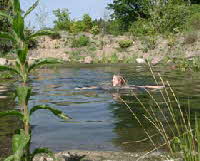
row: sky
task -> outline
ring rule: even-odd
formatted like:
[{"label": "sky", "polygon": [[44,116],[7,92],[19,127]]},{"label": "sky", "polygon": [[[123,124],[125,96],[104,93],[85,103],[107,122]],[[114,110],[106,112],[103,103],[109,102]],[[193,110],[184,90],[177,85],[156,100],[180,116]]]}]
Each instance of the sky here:
[{"label": "sky", "polygon": [[[36,14],[41,15],[39,19],[47,26],[45,27],[50,27],[52,26],[55,19],[54,15],[52,13],[53,10],[60,8],[60,9],[64,8],[68,8],[71,14],[70,15],[71,19],[80,19],[84,13],[88,13],[93,19],[102,17],[110,13],[104,8],[108,5],[107,4],[112,2],[112,0],[40,0],[40,3],[36,10],[29,15],[26,22],[30,28],[31,25],[31,27],[35,26],[36,28],[40,28],[41,25],[42,27],[42,23],[39,23]],[[35,2],[35,0],[21,0],[21,4],[23,9],[24,10],[28,9],[29,6]]]}]

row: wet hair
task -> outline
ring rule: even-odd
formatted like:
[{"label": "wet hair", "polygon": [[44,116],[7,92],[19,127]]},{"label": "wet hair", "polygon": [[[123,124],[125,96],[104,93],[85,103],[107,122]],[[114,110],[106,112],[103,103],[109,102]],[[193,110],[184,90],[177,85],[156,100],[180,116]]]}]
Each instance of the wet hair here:
[{"label": "wet hair", "polygon": [[119,81],[120,79],[120,85],[123,86],[126,84],[126,80],[120,75],[113,75],[113,79],[114,77],[117,78]]}]

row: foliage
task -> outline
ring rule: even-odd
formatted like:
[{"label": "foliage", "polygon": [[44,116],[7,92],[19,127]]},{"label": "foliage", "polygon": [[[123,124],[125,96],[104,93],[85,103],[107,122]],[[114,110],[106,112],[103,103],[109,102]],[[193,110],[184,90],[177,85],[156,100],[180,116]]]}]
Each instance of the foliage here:
[{"label": "foliage", "polygon": [[120,40],[119,43],[120,48],[126,48],[130,47],[133,43],[133,41],[131,40]]},{"label": "foliage", "polygon": [[121,34],[125,31],[121,28],[121,21],[119,20],[110,20],[106,22],[105,23],[104,21],[105,25],[104,29],[106,34],[111,34],[116,36],[121,35],[123,35]]},{"label": "foliage", "polygon": [[53,27],[57,30],[64,30],[69,31],[70,29],[71,19],[70,21],[70,16],[69,16],[70,14],[68,9],[64,9],[60,10],[62,9],[56,9],[58,10],[54,10],[53,13],[57,19],[54,21],[55,26]]},{"label": "foliage", "polygon": [[137,36],[143,36],[154,35],[156,31],[155,30],[153,25],[152,22],[145,19],[141,19],[141,18],[139,19],[133,23],[132,24],[129,29],[129,31],[132,35]]},{"label": "foliage", "polygon": [[148,0],[114,0],[112,3],[108,4],[108,9],[113,10],[112,18],[120,21],[121,23],[121,29],[123,30],[127,30],[130,24],[135,21],[139,18],[147,18],[148,16],[148,7],[149,3]]},{"label": "foliage", "polygon": [[75,37],[72,41],[71,47],[75,48],[84,47],[82,46],[87,46],[90,42],[90,41],[89,37],[88,37],[84,35],[79,36],[81,37],[76,38]]},{"label": "foliage", "polygon": [[75,34],[85,31],[86,27],[84,23],[81,21],[75,21],[71,23],[70,28],[70,32],[71,32]]},{"label": "foliage", "polygon": [[91,33],[94,35],[96,35],[100,33],[100,30],[98,26],[96,25],[91,28]]},{"label": "foliage", "polygon": [[28,45],[31,40],[37,37],[46,35],[50,35],[55,32],[48,30],[41,30],[34,33],[26,33],[24,22],[26,16],[38,5],[38,0],[24,13],[22,13],[19,0],[12,0],[13,15],[11,16],[5,13],[0,12],[0,15],[9,19],[10,22],[13,29],[9,32],[0,32],[0,38],[5,39],[11,40],[15,48],[15,52],[17,56],[16,64],[13,66],[0,66],[0,70],[11,72],[19,76],[21,82],[23,83],[18,87],[16,91],[16,95],[18,98],[18,102],[22,112],[15,111],[15,110],[11,111],[1,112],[0,117],[11,115],[17,116],[23,121],[24,125],[24,129],[20,129],[20,133],[13,136],[13,155],[9,156],[5,161],[32,161],[34,155],[38,153],[43,152],[49,153],[50,152],[43,149],[36,149],[32,155],[30,152],[31,130],[30,127],[30,115],[37,110],[42,109],[48,110],[52,112],[56,116],[63,119],[69,119],[69,117],[59,110],[48,106],[39,106],[33,107],[29,112],[28,104],[31,94],[31,88],[27,86],[27,80],[28,82],[30,72],[34,69],[43,65],[50,64],[60,63],[59,60],[52,59],[48,59],[36,60],[33,64],[29,64],[27,59],[28,53]]},{"label": "foliage", "polygon": [[92,19],[89,15],[90,14],[84,14],[83,17],[82,22],[85,28],[84,27],[84,31],[85,31],[89,32],[92,28],[93,24]]},{"label": "foliage", "polygon": [[187,5],[183,4],[175,4],[168,2],[168,4],[167,4],[162,7],[155,7],[153,11],[150,14],[150,21],[151,21],[153,25],[155,30],[159,33],[172,32],[177,32],[183,30],[184,25],[187,21],[187,20],[189,13],[189,9]]},{"label": "foliage", "polygon": [[190,5],[190,9],[189,7],[191,13],[189,18],[188,19],[188,20],[185,26],[187,27],[185,27],[188,32],[188,30],[191,31],[195,31],[200,30],[200,11],[199,13],[200,9],[200,5],[192,5],[191,7]]},{"label": "foliage", "polygon": [[141,37],[142,43],[145,49],[146,47],[147,51],[146,52],[149,50],[151,50],[155,49],[156,45],[156,37],[151,36],[149,37]]},{"label": "foliage", "polygon": [[200,57],[195,57],[190,59],[182,58],[174,58],[173,61],[176,65],[176,67],[182,71],[200,71]]}]

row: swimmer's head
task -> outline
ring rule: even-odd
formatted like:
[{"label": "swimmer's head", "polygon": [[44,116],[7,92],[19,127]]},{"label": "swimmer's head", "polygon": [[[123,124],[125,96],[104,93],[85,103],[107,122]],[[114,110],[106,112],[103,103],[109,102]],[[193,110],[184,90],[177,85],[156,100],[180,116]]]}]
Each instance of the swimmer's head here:
[{"label": "swimmer's head", "polygon": [[122,76],[117,75],[113,75],[112,83],[114,87],[118,86],[122,86],[125,85],[126,81],[125,80]]}]

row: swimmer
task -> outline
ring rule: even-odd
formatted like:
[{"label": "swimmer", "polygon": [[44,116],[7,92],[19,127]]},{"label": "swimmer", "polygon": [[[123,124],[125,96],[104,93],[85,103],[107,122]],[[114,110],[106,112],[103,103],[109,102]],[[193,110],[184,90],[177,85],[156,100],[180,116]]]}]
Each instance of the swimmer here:
[{"label": "swimmer", "polygon": [[[163,86],[143,86],[127,85],[126,81],[122,76],[118,75],[113,75],[112,84],[112,85],[115,89],[115,87],[122,89],[141,89],[139,88],[144,89],[153,89],[151,90],[161,89],[165,87]],[[107,88],[103,87],[91,86],[90,87],[76,88],[74,89],[80,90],[95,89],[112,89],[108,87]]]},{"label": "swimmer", "polygon": [[120,87],[124,89],[134,89],[139,88],[154,89],[161,89],[165,87],[163,86],[140,86],[130,85],[132,86],[126,85],[126,81],[122,76],[118,75],[113,75],[112,83],[113,87]]}]

